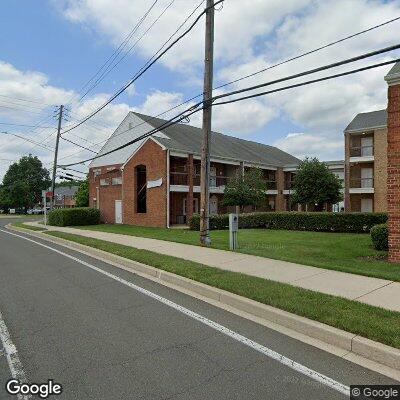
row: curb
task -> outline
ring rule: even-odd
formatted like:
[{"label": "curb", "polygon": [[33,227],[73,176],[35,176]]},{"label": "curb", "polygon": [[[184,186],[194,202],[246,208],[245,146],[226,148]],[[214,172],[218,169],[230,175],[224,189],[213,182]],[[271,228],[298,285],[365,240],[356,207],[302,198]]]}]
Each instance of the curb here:
[{"label": "curb", "polygon": [[42,232],[37,232],[22,228],[12,226],[8,224],[6,228],[24,233],[80,252],[125,270],[147,276],[160,282],[175,286],[184,290],[192,292],[209,300],[215,305],[224,305],[249,314],[256,317],[294,331],[307,337],[321,341],[325,344],[339,348],[347,352],[346,357],[350,353],[398,371],[400,370],[400,350],[378,342],[332,327],[328,325],[299,316],[211,286],[165,271],[94,248],[60,238],[48,236]]}]

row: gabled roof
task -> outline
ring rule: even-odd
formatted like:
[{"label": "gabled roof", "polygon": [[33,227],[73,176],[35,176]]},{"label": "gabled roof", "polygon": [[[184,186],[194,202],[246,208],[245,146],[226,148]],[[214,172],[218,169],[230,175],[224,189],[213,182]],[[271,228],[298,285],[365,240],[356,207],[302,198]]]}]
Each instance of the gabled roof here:
[{"label": "gabled roof", "polygon": [[78,186],[74,185],[76,186],[66,186],[56,187],[54,191],[55,193],[55,195],[64,196],[74,196],[78,190]]},{"label": "gabled roof", "polygon": [[345,132],[357,132],[370,129],[382,128],[387,126],[387,110],[381,110],[363,113],[357,114],[356,116],[345,129]]},{"label": "gabled roof", "polygon": [[400,77],[400,62],[397,62],[391,69],[385,77],[386,82],[387,81],[396,78]]},{"label": "gabled roof", "polygon": [[[211,157],[220,158],[258,164],[278,166],[283,166],[287,164],[299,164],[299,159],[275,147],[233,137],[216,132],[213,132],[211,138]],[[162,130],[162,134],[159,133],[153,137],[159,144],[170,150],[178,152],[192,153],[200,156],[203,135],[201,129],[185,124],[176,124]],[[153,117],[135,112],[131,112],[136,118],[141,120],[148,126],[158,128],[166,122],[165,120]],[[122,144],[123,139],[127,142],[136,136],[133,129],[128,136],[118,138],[118,145]],[[106,161],[109,165],[127,162],[126,152],[125,150],[123,159],[117,160],[114,156],[112,162]],[[130,149],[130,156],[136,151],[137,146]],[[108,165],[103,160],[100,165]],[[93,162],[90,167],[95,166]]]}]

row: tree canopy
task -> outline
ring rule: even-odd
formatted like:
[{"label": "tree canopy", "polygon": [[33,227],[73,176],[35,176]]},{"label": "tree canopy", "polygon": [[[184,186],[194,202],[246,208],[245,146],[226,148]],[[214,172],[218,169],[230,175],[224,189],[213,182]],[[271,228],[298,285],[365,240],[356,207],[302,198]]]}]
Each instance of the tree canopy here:
[{"label": "tree canopy", "polygon": [[334,204],[342,200],[343,197],[341,192],[342,186],[340,179],[333,173],[329,169],[327,165],[316,158],[307,158],[300,163],[300,165],[294,179],[294,192],[292,196],[292,201],[303,205],[310,204],[314,205],[316,210],[322,210],[324,203]]},{"label": "tree canopy", "polygon": [[85,207],[89,206],[89,182],[87,178],[86,180],[80,183],[78,190],[75,197],[77,207]]},{"label": "tree canopy", "polygon": [[50,183],[51,183],[49,171],[43,167],[42,162],[35,156],[29,155],[27,156],[23,156],[19,161],[12,163],[3,178],[3,184],[0,190],[0,198],[3,207],[31,208],[41,200],[41,192],[49,187]]},{"label": "tree canopy", "polygon": [[266,195],[267,185],[261,170],[257,168],[252,168],[244,172],[243,175],[239,172],[229,181],[224,190],[224,195],[223,204],[227,206],[238,206],[242,209],[246,206],[260,206],[264,204],[266,200]]}]

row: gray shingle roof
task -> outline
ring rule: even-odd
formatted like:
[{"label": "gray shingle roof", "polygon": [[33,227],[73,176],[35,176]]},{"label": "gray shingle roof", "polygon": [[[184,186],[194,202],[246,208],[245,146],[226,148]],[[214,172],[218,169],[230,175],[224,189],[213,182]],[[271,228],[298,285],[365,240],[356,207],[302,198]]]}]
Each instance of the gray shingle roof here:
[{"label": "gray shingle roof", "polygon": [[400,62],[397,62],[391,69],[385,77],[385,79],[394,75],[400,75]]},{"label": "gray shingle roof", "polygon": [[[211,138],[211,148],[210,152],[212,157],[243,161],[251,163],[279,166],[283,166],[289,164],[295,164],[299,163],[299,159],[275,147],[229,136],[217,132],[213,132]],[[155,137],[157,141],[169,150],[180,151],[188,153],[200,154],[203,134],[201,129],[185,124],[175,124],[161,131],[169,138]],[[165,120],[148,116],[144,114],[134,113],[149,124],[156,128],[160,127],[165,121]]]},{"label": "gray shingle roof", "polygon": [[62,186],[60,187],[56,187],[55,190],[55,195],[64,196],[74,196],[76,193],[78,189],[78,186]]},{"label": "gray shingle roof", "polygon": [[363,113],[358,114],[350,123],[346,128],[344,132],[360,131],[379,127],[383,127],[387,126],[387,110],[381,110]]}]

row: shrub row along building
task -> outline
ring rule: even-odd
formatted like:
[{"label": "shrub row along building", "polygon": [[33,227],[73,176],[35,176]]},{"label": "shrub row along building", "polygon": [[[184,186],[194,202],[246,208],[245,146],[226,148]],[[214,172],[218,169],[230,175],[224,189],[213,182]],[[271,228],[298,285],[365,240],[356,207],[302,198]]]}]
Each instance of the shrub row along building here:
[{"label": "shrub row along building", "polygon": [[[186,223],[192,214],[199,212],[200,194],[200,158],[202,139],[201,129],[185,124],[177,124],[161,130],[152,136],[117,151],[94,160],[89,166],[90,186],[90,206],[100,208],[103,222],[129,224],[160,227]],[[253,167],[262,168],[268,188],[264,207],[258,208],[257,211],[288,211],[294,208],[290,199],[292,190],[293,178],[300,160],[293,156],[275,147],[241,139],[214,132],[212,136],[211,149],[210,214],[234,211],[222,205],[223,192],[228,181],[238,172]],[[126,117],[106,143],[98,155],[104,154],[165,123],[165,120],[130,111]],[[328,162],[328,166],[343,179],[343,161]],[[250,207],[245,211],[255,211]],[[341,205],[335,205],[338,211]]]}]

